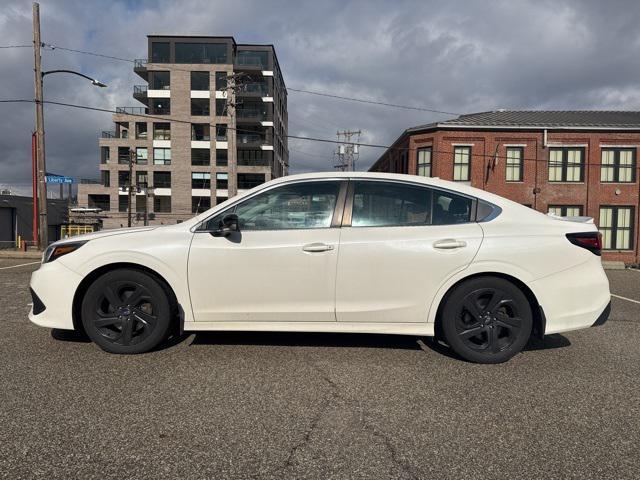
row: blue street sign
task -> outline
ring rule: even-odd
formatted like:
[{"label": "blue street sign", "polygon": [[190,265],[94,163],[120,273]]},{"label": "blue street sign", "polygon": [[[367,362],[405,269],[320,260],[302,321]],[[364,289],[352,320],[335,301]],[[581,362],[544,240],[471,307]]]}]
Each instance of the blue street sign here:
[{"label": "blue street sign", "polygon": [[74,181],[72,177],[63,176],[59,175],[45,175],[46,183],[57,184],[70,184],[74,183]]}]

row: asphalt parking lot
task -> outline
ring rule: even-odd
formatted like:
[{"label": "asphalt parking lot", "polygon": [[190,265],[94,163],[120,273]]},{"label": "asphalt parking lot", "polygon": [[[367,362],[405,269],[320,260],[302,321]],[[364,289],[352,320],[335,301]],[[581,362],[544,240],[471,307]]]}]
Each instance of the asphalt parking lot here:
[{"label": "asphalt parking lot", "polygon": [[30,260],[0,260],[0,447],[0,478],[21,478],[471,478],[640,479],[640,271],[608,271],[614,297],[611,319],[603,326],[531,342],[525,351],[506,364],[490,366],[469,364],[449,356],[424,338],[401,336],[297,334],[219,333],[190,335],[155,352],[139,356],[113,356],[72,335],[61,336],[28,323],[28,279],[36,265],[17,266]]}]

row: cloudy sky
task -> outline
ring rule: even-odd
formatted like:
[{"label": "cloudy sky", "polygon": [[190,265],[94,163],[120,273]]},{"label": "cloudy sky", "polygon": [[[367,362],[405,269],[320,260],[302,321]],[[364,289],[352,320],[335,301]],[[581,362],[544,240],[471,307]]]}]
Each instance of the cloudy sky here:
[{"label": "cloudy sky", "polygon": [[[288,87],[453,112],[485,111],[498,108],[521,109],[640,109],[640,28],[640,1],[438,1],[319,1],[219,0],[141,1],[41,0],[42,37],[45,43],[126,58],[146,57],[146,34],[233,35],[239,43],[274,43]],[[335,140],[337,129],[362,129],[362,142],[388,145],[406,128],[450,116],[368,105],[289,92],[289,133]],[[98,89],[76,77],[62,75],[46,77],[45,99],[108,108],[138,104],[131,96],[133,84],[144,83],[132,71],[132,64],[55,50],[43,52],[44,69],[77,69],[108,83],[109,89]],[[102,130],[111,129],[110,114],[45,106],[47,170],[82,178],[97,178],[98,160],[97,135]],[[0,184],[28,185],[30,179],[30,136],[34,122],[33,104],[0,104]],[[0,99],[33,99],[33,54],[30,48],[0,49]],[[0,46],[31,43],[31,1],[2,0],[0,11]],[[291,172],[333,169],[332,145],[296,140],[289,143]],[[366,170],[381,153],[379,149],[363,148],[357,168]]]}]

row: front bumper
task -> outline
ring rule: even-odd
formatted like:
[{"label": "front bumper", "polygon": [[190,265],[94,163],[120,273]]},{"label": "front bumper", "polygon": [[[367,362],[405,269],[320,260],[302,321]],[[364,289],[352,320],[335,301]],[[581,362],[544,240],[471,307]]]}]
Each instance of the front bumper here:
[{"label": "front bumper", "polygon": [[73,330],[73,299],[82,277],[66,267],[59,260],[41,265],[39,269],[32,273],[30,287],[35,297],[29,316],[29,320],[37,325],[49,328]]},{"label": "front bumper", "polygon": [[609,303],[593,324],[592,327],[595,327],[603,325],[608,319],[610,315],[611,309],[611,302],[609,302]]}]

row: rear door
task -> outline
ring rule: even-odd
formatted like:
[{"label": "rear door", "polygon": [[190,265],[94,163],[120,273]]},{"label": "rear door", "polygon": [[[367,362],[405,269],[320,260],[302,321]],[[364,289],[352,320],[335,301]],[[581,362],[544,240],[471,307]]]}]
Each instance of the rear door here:
[{"label": "rear door", "polygon": [[336,284],[336,313],[338,322],[426,322],[429,306],[439,288],[446,279],[467,267],[479,249],[483,236],[482,229],[473,219],[475,199],[454,193],[407,182],[368,180],[354,180],[350,184],[341,235]]}]

